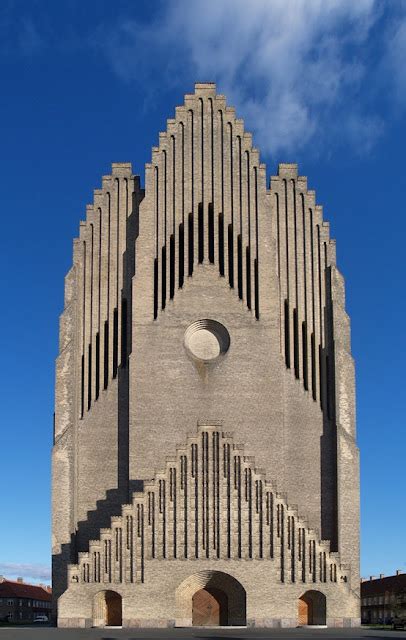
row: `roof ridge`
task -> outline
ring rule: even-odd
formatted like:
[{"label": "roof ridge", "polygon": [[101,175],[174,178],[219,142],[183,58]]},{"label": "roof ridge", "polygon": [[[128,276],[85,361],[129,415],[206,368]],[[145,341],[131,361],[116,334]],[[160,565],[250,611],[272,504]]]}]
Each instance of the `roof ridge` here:
[{"label": "roof ridge", "polygon": [[47,586],[52,586],[50,585],[46,585],[37,583],[37,584],[27,582],[23,581],[23,582],[16,580],[11,580],[6,578],[5,577],[1,583],[2,584],[6,582],[7,582],[20,585],[42,588],[43,588],[45,591]]}]

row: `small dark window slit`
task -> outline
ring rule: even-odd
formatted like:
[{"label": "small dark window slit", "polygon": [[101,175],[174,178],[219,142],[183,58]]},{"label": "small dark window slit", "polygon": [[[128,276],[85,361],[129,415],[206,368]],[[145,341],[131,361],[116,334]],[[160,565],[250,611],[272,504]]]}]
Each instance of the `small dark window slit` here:
[{"label": "small dark window slit", "polygon": [[84,414],[84,355],[82,355],[81,360],[81,418],[83,418]]},{"label": "small dark window slit", "polygon": [[167,269],[166,260],[166,246],[164,245],[161,252],[162,259],[161,260],[161,287],[162,285],[161,294],[161,307],[164,311],[166,304],[166,273]]},{"label": "small dark window slit", "polygon": [[98,333],[96,334],[96,338],[95,369],[96,367],[95,374],[96,378],[95,385],[95,399],[97,400],[99,396],[100,390],[100,334]]},{"label": "small dark window slit", "polygon": [[299,333],[298,318],[298,314],[297,309],[293,309],[293,319],[294,341],[294,365],[295,376],[298,380],[300,376],[299,363]]},{"label": "small dark window slit", "polygon": [[241,235],[240,233],[237,237],[237,244],[238,272],[238,294],[240,299],[243,299],[243,284],[242,279],[243,281],[242,259],[242,240]]},{"label": "small dark window slit", "polygon": [[284,305],[284,318],[285,340],[285,363],[287,368],[290,368],[290,338],[289,315],[289,305],[287,300],[285,300]]},{"label": "small dark window slit", "polygon": [[218,218],[218,234],[219,242],[218,246],[219,258],[219,270],[220,276],[225,276],[224,263],[224,218],[223,213],[219,213]]},{"label": "small dark window slit", "polygon": [[316,394],[316,359],[315,338],[314,333],[312,333],[311,338],[311,349],[312,371],[312,392],[313,398],[315,401],[317,397]]},{"label": "small dark window slit", "polygon": [[175,290],[175,241],[174,234],[171,234],[170,239],[170,299],[173,299]]},{"label": "small dark window slit", "polygon": [[319,345],[319,386],[320,402],[320,406],[323,411],[324,407],[324,368],[325,370],[324,363],[324,357],[323,350],[321,345]]},{"label": "small dark window slit", "polygon": [[259,280],[258,265],[258,261],[256,258],[254,261],[254,265],[255,287],[255,316],[258,321],[259,318]]},{"label": "small dark window slit", "polygon": [[209,203],[208,208],[208,254],[210,263],[214,263],[214,216],[213,203]]},{"label": "small dark window slit", "polygon": [[246,248],[246,291],[247,305],[250,310],[251,308],[251,261],[250,248],[248,245]]},{"label": "small dark window slit", "polygon": [[91,407],[92,391],[92,348],[91,344],[89,344],[88,349],[88,400],[87,407],[89,411]]},{"label": "small dark window slit", "polygon": [[330,357],[326,355],[326,370],[325,374],[326,386],[326,391],[327,411],[327,415],[328,419],[332,419],[331,394],[331,385],[330,380],[331,372]]},{"label": "small dark window slit", "polygon": [[188,218],[188,276],[192,276],[193,272],[194,258],[194,228],[193,213],[189,213]]},{"label": "small dark window slit", "polygon": [[233,231],[233,225],[231,222],[228,226],[228,255],[229,277],[229,284],[231,288],[234,288],[234,254]]},{"label": "small dark window slit", "polygon": [[125,298],[122,300],[121,331],[121,366],[124,367],[126,366],[127,356],[127,301]]},{"label": "small dark window slit", "polygon": [[201,264],[204,260],[204,226],[203,207],[203,203],[199,203],[198,208],[198,260]]},{"label": "small dark window slit", "polygon": [[153,309],[153,313],[154,319],[156,319],[158,315],[158,260],[156,257],[154,260],[154,296]]},{"label": "small dark window slit", "polygon": [[179,288],[183,288],[184,278],[184,224],[180,222],[179,229]]},{"label": "small dark window slit", "polygon": [[307,326],[305,320],[302,324],[302,347],[303,369],[303,374],[304,388],[308,391],[308,356],[307,333]]},{"label": "small dark window slit", "polygon": [[105,321],[104,328],[104,389],[107,389],[108,385],[109,358],[109,325],[108,321]]},{"label": "small dark window slit", "polygon": [[115,307],[113,317],[113,378],[116,378],[117,374],[118,364],[118,309]]}]

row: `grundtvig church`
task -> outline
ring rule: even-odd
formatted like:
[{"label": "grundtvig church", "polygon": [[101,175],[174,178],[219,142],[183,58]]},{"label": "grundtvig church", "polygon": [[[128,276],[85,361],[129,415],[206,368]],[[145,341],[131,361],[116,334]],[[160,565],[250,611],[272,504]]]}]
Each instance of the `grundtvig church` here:
[{"label": "grundtvig church", "polygon": [[293,627],[298,625],[357,626],[359,622],[359,477],[355,427],[354,365],[350,345],[350,323],[345,308],[344,280],[336,266],[335,245],[314,194],[294,164],[280,164],[278,173],[267,181],[266,169],[243,124],[213,84],[198,84],[168,122],[146,168],[144,189],[129,163],[112,164],[112,174],[103,177],[74,242],[73,265],[65,279],[65,305],[60,321],[60,349],[56,367],[56,398],[53,458],[53,580],[55,613],[60,627],[121,626],[222,626]]}]

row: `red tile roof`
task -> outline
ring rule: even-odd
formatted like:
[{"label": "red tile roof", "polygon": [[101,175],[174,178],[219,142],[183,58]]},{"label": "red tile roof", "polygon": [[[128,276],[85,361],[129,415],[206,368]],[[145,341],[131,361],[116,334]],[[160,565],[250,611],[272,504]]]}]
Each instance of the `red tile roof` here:
[{"label": "red tile roof", "polygon": [[367,581],[361,583],[361,597],[372,595],[384,594],[387,591],[395,591],[397,592],[406,589],[406,573],[397,575],[374,579]]},{"label": "red tile roof", "polygon": [[0,597],[28,598],[38,600],[47,601],[51,601],[52,597],[52,592],[43,587],[36,585],[27,584],[19,582],[5,580],[0,583]]}]

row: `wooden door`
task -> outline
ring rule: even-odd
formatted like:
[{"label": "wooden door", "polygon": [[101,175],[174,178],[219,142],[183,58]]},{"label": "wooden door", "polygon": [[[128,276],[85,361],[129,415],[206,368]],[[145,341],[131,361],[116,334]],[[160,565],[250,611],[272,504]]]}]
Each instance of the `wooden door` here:
[{"label": "wooden door", "polygon": [[107,610],[106,615],[106,622],[107,626],[122,626],[122,600],[120,595],[109,591],[106,595],[106,606]]},{"label": "wooden door", "polygon": [[201,589],[194,594],[192,601],[192,624],[195,626],[220,626],[220,603],[214,595],[205,589]]},{"label": "wooden door", "polygon": [[309,598],[301,597],[298,602],[298,623],[300,626],[313,624],[313,613],[312,602]]}]

